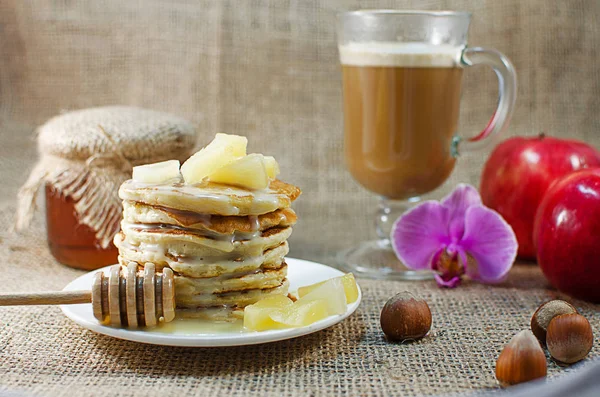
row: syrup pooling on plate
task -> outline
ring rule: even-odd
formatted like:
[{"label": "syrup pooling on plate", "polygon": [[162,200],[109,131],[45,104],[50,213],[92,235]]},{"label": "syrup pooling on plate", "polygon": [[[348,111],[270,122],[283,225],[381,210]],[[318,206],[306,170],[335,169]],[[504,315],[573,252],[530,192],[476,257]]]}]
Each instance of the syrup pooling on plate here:
[{"label": "syrup pooling on plate", "polygon": [[224,305],[205,309],[200,312],[187,310],[179,310],[174,321],[156,329],[156,331],[163,333],[186,335],[196,335],[200,334],[217,335],[223,335],[240,334],[250,332],[243,327],[243,310],[237,310],[233,307],[229,305]]},{"label": "syrup pooling on plate", "polygon": [[244,329],[242,320],[228,321],[220,321],[212,319],[195,319],[176,317],[174,321],[162,325],[154,330],[156,332],[178,335],[196,335],[200,334],[217,335],[222,335],[241,334],[249,331]]}]

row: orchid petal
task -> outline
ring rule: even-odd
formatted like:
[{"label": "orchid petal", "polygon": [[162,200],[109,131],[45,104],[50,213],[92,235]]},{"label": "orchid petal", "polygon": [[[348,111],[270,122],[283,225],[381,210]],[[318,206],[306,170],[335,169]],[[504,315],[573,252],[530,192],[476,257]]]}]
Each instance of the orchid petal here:
[{"label": "orchid petal", "polygon": [[473,279],[485,282],[496,282],[501,280],[509,271],[516,257],[518,245],[514,232],[508,223],[495,211],[480,205],[471,207],[466,210],[464,235],[460,245],[475,262],[469,261],[466,267],[466,274]]},{"label": "orchid petal", "polygon": [[480,196],[477,190],[473,186],[466,184],[459,184],[451,194],[442,199],[441,204],[449,210],[449,223],[448,225],[449,235],[456,240],[460,240],[463,236],[465,227],[465,216],[467,209],[473,206],[482,204]]},{"label": "orchid petal", "polygon": [[448,244],[447,226],[448,222],[448,210],[439,203],[435,201],[427,201],[409,210],[397,219],[392,228],[391,237],[392,246],[397,256],[408,268],[418,270],[430,268],[432,257]]}]

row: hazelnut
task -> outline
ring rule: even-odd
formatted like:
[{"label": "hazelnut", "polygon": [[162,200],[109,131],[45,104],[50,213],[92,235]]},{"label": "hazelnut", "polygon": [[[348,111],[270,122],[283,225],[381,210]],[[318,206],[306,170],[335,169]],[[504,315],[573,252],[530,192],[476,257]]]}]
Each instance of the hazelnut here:
[{"label": "hazelnut", "polygon": [[562,300],[552,300],[541,305],[536,311],[532,317],[531,322],[531,329],[533,333],[542,344],[546,344],[546,336],[547,328],[551,320],[558,315],[567,314],[578,313],[577,309],[569,303]]},{"label": "hazelnut", "polygon": [[561,362],[569,364],[579,361],[585,357],[591,350],[593,343],[593,335],[591,326],[588,320],[583,316],[579,314],[565,314],[557,316],[551,320],[547,330],[546,341],[548,349],[552,357]]},{"label": "hazelnut", "polygon": [[547,372],[547,367],[546,358],[539,342],[530,330],[523,330],[514,336],[502,351],[496,363],[496,378],[503,384],[512,385],[545,377]]},{"label": "hazelnut", "polygon": [[417,298],[409,292],[402,292],[389,299],[386,303],[381,312],[380,321],[382,330],[390,341],[402,341],[421,338],[427,334],[431,327],[432,321],[432,317],[430,309],[427,303],[423,300]]}]

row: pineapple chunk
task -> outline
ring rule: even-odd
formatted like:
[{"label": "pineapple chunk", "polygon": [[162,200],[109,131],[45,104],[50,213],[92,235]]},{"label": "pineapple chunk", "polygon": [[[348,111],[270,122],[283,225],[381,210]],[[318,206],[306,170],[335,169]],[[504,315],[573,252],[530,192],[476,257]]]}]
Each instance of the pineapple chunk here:
[{"label": "pineapple chunk", "polygon": [[218,133],[211,143],[190,157],[181,167],[181,173],[186,183],[190,184],[199,183],[206,177],[223,167],[246,155],[247,138],[242,136]]},{"label": "pineapple chunk", "polygon": [[345,292],[341,277],[330,279],[317,286],[305,295],[300,298],[296,303],[317,300],[324,300],[327,304],[327,310],[329,315],[337,315],[345,313],[347,309],[347,304]]},{"label": "pineapple chunk", "polygon": [[[354,277],[352,273],[348,273],[343,276],[339,277],[342,282],[346,298],[348,304],[355,302],[358,298],[358,288]],[[327,281],[323,281],[318,283],[298,288],[298,297],[301,298],[309,293],[326,282]]]},{"label": "pineapple chunk", "polygon": [[213,182],[238,186],[255,190],[263,189],[267,188],[269,181],[265,165],[264,156],[257,154],[251,154],[235,161],[223,167],[218,169],[213,173],[209,175],[209,179]]},{"label": "pineapple chunk", "polygon": [[294,303],[287,296],[277,295],[262,300],[252,305],[246,306],[244,310],[244,327],[250,330],[260,331],[265,330],[283,328],[284,326],[275,322],[270,316],[271,313],[290,307]]},{"label": "pineapple chunk", "polygon": [[298,327],[307,326],[325,318],[329,316],[327,300],[317,299],[316,300],[304,301],[298,301],[293,304],[282,309],[273,311],[270,315],[270,319],[276,324],[280,324],[289,327]]},{"label": "pineapple chunk", "polygon": [[343,277],[338,277],[304,288],[302,297],[295,302],[284,296],[276,296],[267,298],[245,308],[244,315],[244,327],[251,330],[259,331],[284,328],[308,326],[331,315],[337,315],[345,313],[347,309],[346,296],[343,279],[353,281],[354,277],[350,274]]},{"label": "pineapple chunk", "polygon": [[168,181],[176,178],[180,178],[180,162],[177,160],[170,160],[166,161],[133,167],[132,179],[139,182],[146,183],[159,183]]},{"label": "pineapple chunk", "polygon": [[279,166],[277,162],[273,156],[264,156],[264,159],[268,177],[272,180],[275,179],[280,172],[280,170]]}]

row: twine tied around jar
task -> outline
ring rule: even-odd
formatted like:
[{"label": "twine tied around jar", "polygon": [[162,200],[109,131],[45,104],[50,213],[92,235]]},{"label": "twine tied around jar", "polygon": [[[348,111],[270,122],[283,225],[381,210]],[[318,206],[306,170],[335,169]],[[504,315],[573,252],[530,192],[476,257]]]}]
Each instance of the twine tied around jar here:
[{"label": "twine tied around jar", "polygon": [[113,151],[109,153],[97,153],[82,161],[71,160],[48,154],[43,155],[32,171],[28,179],[20,189],[17,198],[18,202],[16,224],[16,230],[21,231],[30,224],[35,211],[37,194],[44,183],[48,183],[63,196],[69,196],[76,202],[75,207],[80,223],[88,226],[96,232],[96,238],[101,247],[105,249],[110,245],[115,234],[119,231],[122,207],[118,194],[119,186],[126,180],[130,178],[133,166],[129,160],[125,157],[118,146],[102,126],[98,125],[99,132],[110,144]]},{"label": "twine tied around jar", "polygon": [[44,184],[48,184],[63,196],[72,198],[75,202],[74,206],[79,223],[88,226],[94,231],[97,242],[103,249],[109,247],[115,234],[119,232],[122,215],[122,205],[118,195],[119,186],[130,177],[133,166],[172,159],[184,160],[191,154],[196,142],[196,131],[188,121],[170,114],[141,108],[121,106],[108,106],[69,112],[53,118],[37,130],[40,158],[27,180],[18,192],[15,228],[19,232],[31,223],[36,207],[37,193]]}]

